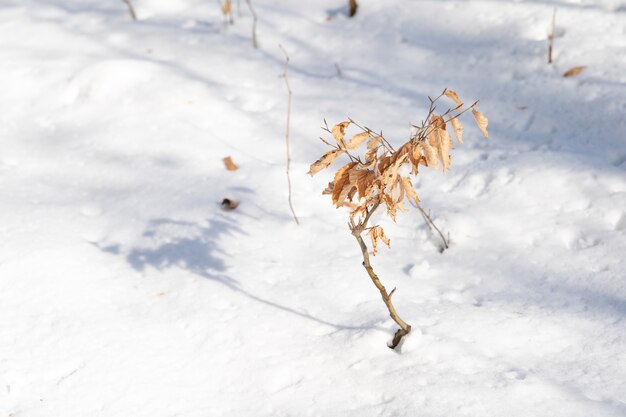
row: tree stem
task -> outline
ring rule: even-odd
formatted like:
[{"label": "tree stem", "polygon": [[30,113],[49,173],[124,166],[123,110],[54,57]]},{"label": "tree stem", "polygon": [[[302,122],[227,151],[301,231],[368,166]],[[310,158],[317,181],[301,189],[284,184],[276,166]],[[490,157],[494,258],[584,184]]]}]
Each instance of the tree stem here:
[{"label": "tree stem", "polygon": [[399,317],[390,297],[396,289],[389,294],[374,271],[370,261],[368,249],[362,237],[362,233],[367,226],[367,223],[371,215],[376,209],[378,204],[371,209],[362,222],[357,225],[351,224],[350,227],[353,235],[357,241],[361,250],[363,258],[363,266],[366,270],[370,278],[379,291],[384,302],[389,312],[391,317],[400,327],[396,332],[392,341],[388,346],[392,349],[396,348],[404,336],[408,334],[411,330],[411,326]]}]

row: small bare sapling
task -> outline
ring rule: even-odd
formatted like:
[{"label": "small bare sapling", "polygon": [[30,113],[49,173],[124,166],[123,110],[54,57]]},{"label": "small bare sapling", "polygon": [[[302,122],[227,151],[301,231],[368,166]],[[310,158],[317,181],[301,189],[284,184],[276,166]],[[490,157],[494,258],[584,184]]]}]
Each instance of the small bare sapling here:
[{"label": "small bare sapling", "polygon": [[[419,125],[414,125],[415,130],[406,143],[396,149],[379,133],[360,125],[351,119],[337,124],[331,129],[326,125],[324,129],[333,136],[335,144],[321,138],[331,149],[310,166],[309,174],[313,176],[340,158],[344,158],[348,161],[339,168],[323,193],[331,195],[333,204],[337,207],[346,207],[349,211],[349,228],[361,250],[364,267],[373,283],[379,291],[391,317],[399,327],[388,346],[393,349],[397,347],[404,336],[410,332],[411,326],[399,316],[392,302],[395,287],[391,292],[387,291],[371,265],[369,249],[363,235],[370,236],[373,256],[377,253],[380,241],[389,247],[390,240],[381,226],[369,224],[373,214],[383,206],[388,216],[395,222],[397,211],[405,211],[404,200],[416,204],[420,201],[411,181],[411,177],[416,177],[420,166],[448,170],[451,163],[450,152],[454,147],[451,132],[456,138],[458,143],[462,144],[463,126],[459,120],[460,116],[470,109],[480,130],[487,137],[488,119],[475,109],[478,101],[466,107],[453,90],[446,89],[438,98],[430,99],[430,108],[426,119]],[[456,104],[441,114],[436,114],[436,102],[444,95]],[[352,125],[359,131],[347,140],[346,130]]]}]

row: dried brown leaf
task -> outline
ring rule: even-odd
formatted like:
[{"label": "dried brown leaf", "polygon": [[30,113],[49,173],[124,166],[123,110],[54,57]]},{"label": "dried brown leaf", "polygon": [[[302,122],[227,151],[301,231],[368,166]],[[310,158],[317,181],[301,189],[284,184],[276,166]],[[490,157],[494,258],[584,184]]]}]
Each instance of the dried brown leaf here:
[{"label": "dried brown leaf", "polygon": [[462,137],[464,129],[462,124],[461,123],[458,119],[458,117],[451,117],[450,120],[449,120],[452,126],[452,130],[454,131],[456,137],[459,144],[463,144]]},{"label": "dried brown leaf", "polygon": [[311,165],[308,174],[312,176],[331,165],[336,159],[344,153],[344,151],[340,149],[333,149],[325,154],[318,160]]},{"label": "dried brown leaf", "polygon": [[401,179],[401,184],[405,192],[407,197],[411,200],[415,202],[419,202],[420,201],[414,188],[409,178],[405,177]]},{"label": "dried brown leaf", "polygon": [[443,168],[443,172],[447,171],[450,165],[451,160],[450,155],[450,149],[454,148],[452,140],[450,136],[445,130],[438,128],[434,128],[430,135],[429,140],[431,144],[436,148],[437,154],[438,159],[442,162]]},{"label": "dried brown leaf", "polygon": [[351,191],[354,186],[350,182],[350,173],[349,171],[357,165],[357,162],[350,162],[339,169],[336,173],[334,179],[334,188],[332,194],[332,199],[333,203],[339,207],[344,201]]},{"label": "dried brown leaf", "polygon": [[431,125],[435,128],[446,130],[446,124],[444,119],[442,116],[434,115],[431,118]]},{"label": "dried brown leaf", "polygon": [[479,112],[475,109],[471,109],[476,122],[480,130],[481,130],[485,137],[489,136],[487,129],[488,124],[488,120],[483,114]]},{"label": "dried brown leaf", "polygon": [[405,153],[405,154],[399,157],[382,172],[382,182],[384,186],[392,186],[395,182],[398,175],[398,170],[400,166],[404,163],[408,156],[409,155]]},{"label": "dried brown leaf", "polygon": [[384,230],[379,226],[371,227],[367,233],[369,235],[372,242],[373,254],[375,256],[378,251],[378,244],[379,240],[383,242],[387,247],[390,247],[390,240],[385,234]]},{"label": "dried brown leaf", "polygon": [[571,77],[579,75],[582,72],[588,67],[585,66],[577,66],[570,69],[563,74],[563,77]]},{"label": "dried brown leaf", "polygon": [[331,181],[326,188],[322,191],[322,195],[328,195],[332,194],[334,187],[334,182]]},{"label": "dried brown leaf", "polygon": [[352,136],[352,137],[348,143],[346,147],[350,150],[354,150],[355,149],[371,136],[371,134],[367,132],[363,132]]},{"label": "dried brown leaf", "polygon": [[446,96],[450,98],[456,103],[457,107],[458,108],[460,108],[462,105],[463,107],[463,103],[460,99],[455,91],[450,89],[446,89],[445,94]]},{"label": "dried brown leaf", "polygon": [[350,125],[350,121],[345,121],[338,124],[337,124],[332,128],[331,132],[333,136],[337,142],[339,144],[340,148],[345,149],[346,147],[344,140],[345,133],[345,129]]},{"label": "dried brown leaf", "polygon": [[357,188],[358,194],[359,199],[363,198],[367,198],[371,191],[375,177],[375,173],[373,171],[365,169],[355,169],[350,171],[350,183]]},{"label": "dried brown leaf", "polygon": [[227,156],[223,158],[223,161],[226,169],[230,171],[234,171],[240,168],[237,166],[233,161],[231,157],[232,156]]},{"label": "dried brown leaf", "polygon": [[222,6],[222,10],[223,14],[227,16],[231,14],[231,0],[225,0]]},{"label": "dried brown leaf", "polygon": [[424,153],[424,162],[427,167],[433,168],[438,170],[440,167],[437,157],[437,149],[431,146],[429,141],[423,141],[422,145]]}]

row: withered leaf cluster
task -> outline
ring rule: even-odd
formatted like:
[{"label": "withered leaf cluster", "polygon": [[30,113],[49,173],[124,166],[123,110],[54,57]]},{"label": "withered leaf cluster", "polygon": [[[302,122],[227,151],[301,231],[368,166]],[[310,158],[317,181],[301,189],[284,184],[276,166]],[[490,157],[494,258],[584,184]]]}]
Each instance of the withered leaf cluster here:
[{"label": "withered leaf cluster", "polygon": [[[464,128],[459,119],[462,114],[470,109],[480,131],[488,138],[488,119],[475,108],[477,102],[466,108],[455,91],[446,89],[438,99],[432,100],[428,117],[419,125],[406,143],[395,150],[383,136],[350,120],[336,124],[332,129],[325,128],[334,138],[336,145],[321,139],[332,148],[311,165],[308,173],[312,176],[328,167],[342,156],[349,160],[337,170],[333,179],[322,193],[331,195],[333,204],[337,207],[349,207],[351,223],[363,222],[371,212],[381,206],[385,207],[388,215],[395,221],[397,212],[405,210],[404,201],[408,200],[417,203],[419,199],[410,178],[418,175],[420,166],[448,170],[451,163],[450,151],[454,148],[452,133],[459,144],[463,144],[463,134]],[[379,225],[369,229],[369,234],[372,238],[374,253],[377,249],[379,239],[389,246],[389,240]],[[435,114],[435,103],[444,95],[453,101],[456,106],[441,114]],[[347,131],[352,125],[360,131],[352,136],[347,136]]]}]

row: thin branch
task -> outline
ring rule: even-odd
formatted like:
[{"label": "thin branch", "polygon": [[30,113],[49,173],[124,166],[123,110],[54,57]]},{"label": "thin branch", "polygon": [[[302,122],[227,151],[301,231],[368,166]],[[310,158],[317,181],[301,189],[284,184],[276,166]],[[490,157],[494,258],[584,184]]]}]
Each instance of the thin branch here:
[{"label": "thin branch", "polygon": [[353,124],[363,131],[373,135],[380,136],[381,139],[386,148],[392,153],[396,151],[393,147],[386,139],[383,135],[382,131],[378,133],[367,127],[362,126],[357,123],[353,119],[349,118],[348,120]]},{"label": "thin branch", "polygon": [[[351,162],[355,162],[362,163],[362,162],[358,156],[355,157],[355,156],[351,154],[347,147],[343,146],[343,147],[339,146],[331,145],[327,142],[324,139],[320,138],[324,142],[332,147],[336,149],[340,149],[348,156],[351,161]],[[329,133],[334,136],[332,132],[328,126],[327,122],[324,118],[324,125],[321,129]]]},{"label": "thin branch", "polygon": [[290,145],[290,123],[291,113],[292,91],[290,87],[288,76],[288,72],[290,57],[281,45],[278,45],[285,55],[285,65],[284,72],[282,76],[284,78],[288,93],[287,113],[286,128],[286,159],[287,157],[286,171],[288,186],[288,198],[289,206],[296,224],[299,225],[299,221],[295,213],[292,202],[292,191],[290,175],[291,158]]},{"label": "thin branch", "polygon": [[252,8],[251,0],[246,0],[249,9],[251,13],[253,18],[252,31],[252,39],[253,47],[258,50],[258,45],[256,33],[257,20],[257,16],[253,7]]},{"label": "thin branch", "polygon": [[135,21],[137,20],[137,16],[136,15],[135,10],[131,2],[131,0],[121,0],[127,5],[129,12],[129,13],[133,21]]},{"label": "thin branch", "polygon": [[422,208],[420,204],[416,203],[414,205],[420,212],[425,222],[431,231],[435,230],[438,233],[442,240],[443,244],[441,251],[442,252],[447,249],[449,249],[449,236],[447,240],[441,231],[436,225],[428,213]]},{"label": "thin branch", "polygon": [[342,73],[341,69],[338,64],[338,63],[335,62],[334,64],[337,74],[337,76],[341,78],[342,77]]},{"label": "thin branch", "polygon": [[553,44],[555,36],[555,27],[556,13],[557,9],[555,8],[554,8],[552,21],[552,25],[551,32],[548,36],[548,64],[552,63]]}]

